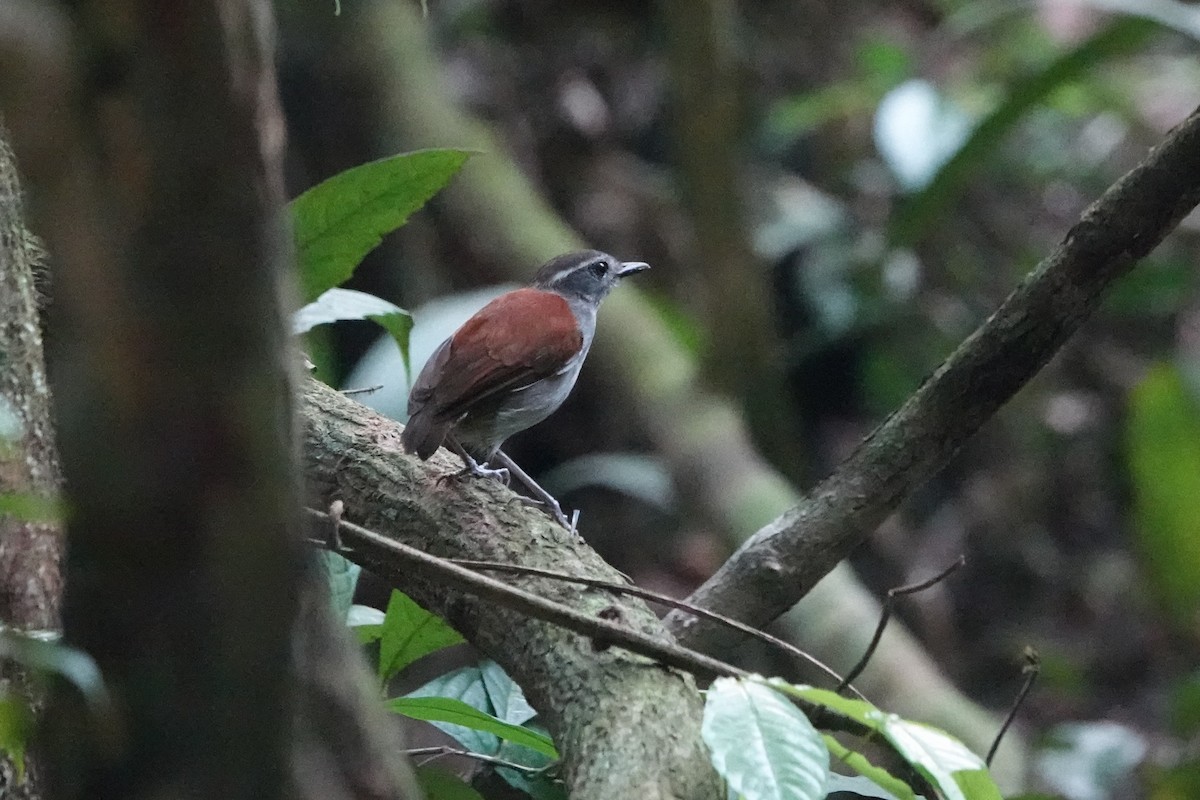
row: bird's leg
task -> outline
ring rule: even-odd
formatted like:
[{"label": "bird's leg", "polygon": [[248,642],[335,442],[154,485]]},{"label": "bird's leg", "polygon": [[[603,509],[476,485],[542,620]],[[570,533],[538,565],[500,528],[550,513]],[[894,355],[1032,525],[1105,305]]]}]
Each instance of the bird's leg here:
[{"label": "bird's leg", "polygon": [[503,451],[497,450],[491,460],[502,464],[505,469],[534,495],[533,501],[544,506],[548,514],[571,533],[578,536],[577,525],[579,514],[578,510],[574,511],[570,518],[565,515],[558,501],[536,482],[507,455]]},{"label": "bird's leg", "polygon": [[487,463],[481,464],[472,457],[453,435],[448,434],[445,441],[446,446],[461,458],[466,466],[459,474],[464,474],[476,477],[493,478],[507,486],[510,481],[510,470],[504,467],[496,469],[489,468]]}]

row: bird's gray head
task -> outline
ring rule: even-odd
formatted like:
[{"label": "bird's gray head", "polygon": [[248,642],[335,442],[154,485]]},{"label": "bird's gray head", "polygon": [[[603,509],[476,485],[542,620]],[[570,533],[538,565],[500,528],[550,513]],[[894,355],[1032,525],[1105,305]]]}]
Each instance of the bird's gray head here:
[{"label": "bird's gray head", "polygon": [[626,276],[649,269],[649,265],[643,262],[623,262],[608,254],[593,250],[585,250],[556,257],[541,267],[533,281],[535,287],[597,304]]}]

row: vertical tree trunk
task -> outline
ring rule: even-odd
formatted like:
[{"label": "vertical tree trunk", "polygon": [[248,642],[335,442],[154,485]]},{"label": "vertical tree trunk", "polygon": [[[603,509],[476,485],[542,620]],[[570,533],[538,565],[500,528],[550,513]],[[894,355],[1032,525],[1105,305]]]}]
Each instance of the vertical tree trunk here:
[{"label": "vertical tree trunk", "polygon": [[[0,125],[0,505],[0,623],[19,631],[42,631],[59,628],[62,579],[60,569],[62,533],[60,524],[44,520],[37,506],[57,494],[59,482],[59,469],[53,441],[50,398],[45,370],[34,273],[41,265],[41,247],[25,227],[17,170],[4,131]],[[26,758],[23,776],[11,759],[0,761],[0,796],[14,800],[30,800],[41,796],[41,766],[36,758]],[[0,662],[0,695],[8,693],[26,697],[36,706],[40,699],[33,694],[23,671],[16,664]]]},{"label": "vertical tree trunk", "polygon": [[64,637],[96,659],[115,702],[112,719],[92,720],[67,691],[60,693],[48,719],[57,796],[142,798],[176,796],[265,799],[285,796],[293,704],[291,636],[299,598],[299,536],[291,529],[296,507],[293,430],[278,282],[287,255],[279,164],[283,129],[275,95],[269,3],[259,0],[185,0],[165,6],[139,0],[94,0],[60,5],[75,37],[65,50],[75,56],[53,129],[29,142],[29,168],[37,173],[34,217],[54,259],[54,304],[49,339],[61,454],[70,512]]}]

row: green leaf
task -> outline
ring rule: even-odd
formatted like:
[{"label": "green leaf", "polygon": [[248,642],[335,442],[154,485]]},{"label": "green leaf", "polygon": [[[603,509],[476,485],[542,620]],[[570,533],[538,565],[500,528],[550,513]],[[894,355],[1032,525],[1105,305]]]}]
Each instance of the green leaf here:
[{"label": "green leaf", "polygon": [[845,697],[829,690],[803,685],[791,684],[779,678],[760,679],[756,676],[752,678],[788,695],[826,707],[873,729],[877,730],[881,728],[879,722],[882,712],[875,706],[867,701]]},{"label": "green leaf", "polygon": [[483,796],[476,791],[461,779],[447,771],[437,767],[422,766],[415,769],[418,782],[427,800],[484,800]]},{"label": "green leaf", "polygon": [[[924,777],[949,800],[999,800],[1001,795],[983,761],[958,740],[941,730],[922,724],[905,720],[896,715],[883,712],[867,702],[843,697],[827,690],[789,684],[778,678],[765,679],[753,678],[784,693],[829,708],[878,732]],[[885,782],[887,773],[877,776],[858,769],[876,769],[863,759],[856,758],[848,765],[899,797],[909,797]],[[843,757],[836,750],[834,756]]]},{"label": "green leaf", "polygon": [[[537,713],[529,704],[519,686],[494,661],[486,660],[474,666],[465,667],[435,678],[406,696],[411,697],[449,697],[463,701],[475,709],[494,716],[508,723],[525,727],[549,739],[544,729],[532,722]],[[490,733],[454,725],[434,722],[436,726],[471,751],[495,756],[514,763],[539,770],[548,766],[555,760],[527,747],[504,740]],[[537,800],[565,800],[565,790],[547,774],[535,774],[498,766],[495,771],[509,784],[531,795]]]},{"label": "green leaf", "polygon": [[909,785],[882,768],[874,765],[862,754],[850,749],[831,736],[823,734],[822,737],[832,755],[857,773],[899,800],[916,800],[916,794]]},{"label": "green leaf", "polygon": [[352,628],[362,644],[369,644],[380,639],[382,635],[385,613],[372,607],[355,604],[350,607],[346,616],[347,625]]},{"label": "green leaf", "polygon": [[[567,800],[566,790],[561,782],[554,779],[548,771],[533,773],[501,766],[497,766],[496,771],[504,780],[512,786],[531,795],[536,800]],[[555,760],[526,747],[503,740],[497,752],[497,756],[507,761],[537,770],[544,770],[553,764]],[[547,732],[534,723],[526,723],[526,727],[549,737]]]},{"label": "green leaf", "polygon": [[461,635],[439,617],[425,610],[401,592],[393,590],[385,616],[380,643],[379,673],[381,680],[386,681],[393,677],[401,670],[422,656],[464,641]]},{"label": "green leaf", "polygon": [[397,343],[407,372],[409,365],[410,334],[414,323],[410,313],[391,303],[368,293],[337,288],[331,288],[294,313],[292,320],[293,333],[298,334],[306,333],[315,326],[343,320],[369,320],[383,327]]},{"label": "green leaf", "polygon": [[535,717],[537,713],[527,701],[520,686],[516,684],[498,663],[486,659],[478,664],[479,673],[494,715],[506,722],[518,725],[524,724]]},{"label": "green leaf", "polygon": [[820,735],[805,716],[782,694],[757,681],[719,678],[708,691],[700,734],[710,749],[712,764],[733,790],[748,800],[819,800],[824,797],[829,771],[829,753]]},{"label": "green leaf", "polygon": [[0,628],[0,660],[10,659],[30,669],[59,675],[77,688],[94,711],[106,715],[111,709],[111,699],[96,662],[84,652],[47,637],[42,637]]},{"label": "green leaf", "polygon": [[33,727],[33,716],[30,708],[23,698],[11,695],[0,695],[0,752],[6,753],[16,767],[18,780],[22,779],[25,764],[24,757],[27,743]]},{"label": "green leaf", "polygon": [[1096,64],[1131,51],[1140,46],[1154,29],[1153,23],[1138,19],[1121,19],[1112,23],[1077,47],[1064,54],[1039,72],[1011,89],[1003,102],[977,125],[957,152],[944,163],[926,186],[912,195],[900,205],[890,224],[889,239],[893,247],[908,247],[922,239],[932,223],[946,214],[977,167],[990,156],[1004,137],[1024,118],[1025,114],[1057,89],[1075,80]]},{"label": "green leaf", "polygon": [[303,193],[290,203],[304,301],[310,301],[348,279],[364,256],[380,243],[384,235],[403,225],[411,213],[418,209],[456,174],[471,153],[460,150],[424,150],[389,157],[358,166],[334,176]]},{"label": "green leaf", "polygon": [[[448,697],[459,700],[484,713],[495,715],[495,708],[490,699],[482,677],[481,664],[461,668],[437,677],[407,694],[408,697]],[[497,755],[502,743],[498,736],[469,728],[441,723],[433,724],[471,751],[491,755]],[[504,720],[514,724],[521,724],[512,720]]]},{"label": "green leaf", "polygon": [[508,723],[456,699],[444,697],[410,697],[396,698],[388,701],[387,706],[393,712],[415,719],[432,722],[443,722],[493,734],[498,737],[527,747],[552,758],[558,758],[558,753],[549,737],[521,726]]},{"label": "green leaf", "polygon": [[1180,372],[1169,365],[1161,364],[1151,369],[1130,396],[1126,439],[1129,468],[1132,477],[1138,552],[1158,601],[1179,630],[1192,632],[1200,609],[1200,526],[1200,406],[1191,395]]},{"label": "green leaf", "polygon": [[1002,796],[992,780],[983,761],[958,740],[941,730],[919,723],[904,720],[894,715],[887,715],[882,718],[881,733],[908,762],[937,789],[946,800],[1001,800]]},{"label": "green leaf", "polygon": [[319,550],[316,554],[317,560],[325,574],[334,613],[336,619],[346,619],[351,608],[354,594],[361,569],[358,565],[335,553]]}]

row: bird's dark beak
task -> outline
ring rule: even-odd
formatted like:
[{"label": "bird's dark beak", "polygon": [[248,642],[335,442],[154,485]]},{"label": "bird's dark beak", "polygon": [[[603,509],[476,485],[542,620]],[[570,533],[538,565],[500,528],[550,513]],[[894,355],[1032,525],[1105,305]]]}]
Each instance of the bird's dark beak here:
[{"label": "bird's dark beak", "polygon": [[650,269],[650,266],[644,262],[623,262],[617,272],[617,276],[623,278]]}]

